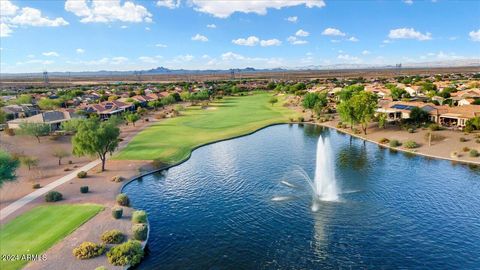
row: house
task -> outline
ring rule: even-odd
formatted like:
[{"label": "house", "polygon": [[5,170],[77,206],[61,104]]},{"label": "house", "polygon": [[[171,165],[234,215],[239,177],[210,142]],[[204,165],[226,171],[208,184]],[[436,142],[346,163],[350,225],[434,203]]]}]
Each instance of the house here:
[{"label": "house", "polygon": [[135,111],[135,105],[116,100],[114,101],[107,101],[97,104],[88,105],[83,108],[83,109],[87,114],[91,114],[94,113],[99,115],[100,119],[105,120],[105,119],[109,119],[112,115],[118,115],[128,111]]},{"label": "house", "polygon": [[23,104],[19,105],[10,105],[2,107],[1,110],[3,110],[7,116],[7,119],[13,120],[13,119],[29,117],[37,114],[41,112],[40,111],[38,107],[34,105],[30,104]]},{"label": "house", "polygon": [[394,101],[386,104],[381,107],[382,108],[377,109],[377,113],[385,113],[387,116],[387,121],[392,122],[399,121],[403,119],[409,119],[412,108],[419,108],[429,113],[429,117],[431,122],[437,122],[440,112],[436,105],[429,103],[420,102],[402,101]]},{"label": "house", "polygon": [[458,101],[458,106],[471,105],[473,105],[475,101],[475,99],[473,98],[465,98]]},{"label": "house", "polygon": [[20,124],[25,123],[39,123],[51,125],[50,126],[51,131],[54,131],[60,128],[61,123],[75,118],[81,118],[81,116],[77,114],[71,109],[65,109],[67,110],[48,111],[34,115],[34,116],[23,118],[18,118],[7,122],[8,127],[12,129],[20,129]]},{"label": "house", "polygon": [[463,105],[465,106],[449,107],[445,108],[446,112],[441,114],[438,119],[438,123],[443,126],[461,128],[465,127],[467,121],[472,118],[480,116],[480,105]]},{"label": "house", "polygon": [[455,92],[450,94],[452,98],[452,100],[456,100],[457,101],[468,98],[472,98],[476,99],[480,98],[480,89],[474,88],[470,89]]}]

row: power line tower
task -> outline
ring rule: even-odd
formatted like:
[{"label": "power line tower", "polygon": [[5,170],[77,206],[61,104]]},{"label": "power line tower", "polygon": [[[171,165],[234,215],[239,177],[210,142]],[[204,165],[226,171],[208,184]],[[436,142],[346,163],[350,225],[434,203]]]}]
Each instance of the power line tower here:
[{"label": "power line tower", "polygon": [[49,80],[48,73],[49,72],[45,71],[43,73],[43,80],[45,84],[49,84]]},{"label": "power line tower", "polygon": [[235,71],[236,70],[232,69],[230,71],[230,78],[231,80],[235,80]]}]

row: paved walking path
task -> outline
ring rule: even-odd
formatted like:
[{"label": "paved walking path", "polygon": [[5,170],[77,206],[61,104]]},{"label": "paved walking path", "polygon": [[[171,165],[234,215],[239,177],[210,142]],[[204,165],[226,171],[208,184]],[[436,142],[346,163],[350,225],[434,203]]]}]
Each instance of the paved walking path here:
[{"label": "paved walking path", "polygon": [[81,167],[69,174],[64,176],[45,186],[29,194],[14,202],[0,210],[0,221],[4,219],[11,214],[17,210],[25,205],[41,196],[55,188],[77,177],[77,173],[81,171],[88,171],[101,163],[100,159],[97,159]]}]

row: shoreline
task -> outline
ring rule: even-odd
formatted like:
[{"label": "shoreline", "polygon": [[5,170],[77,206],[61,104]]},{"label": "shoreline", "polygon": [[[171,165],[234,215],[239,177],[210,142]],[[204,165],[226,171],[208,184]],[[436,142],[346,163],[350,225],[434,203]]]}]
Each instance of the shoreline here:
[{"label": "shoreline", "polygon": [[430,158],[454,162],[458,163],[462,163],[468,165],[475,165],[480,166],[480,161],[478,162],[467,160],[454,159],[454,158],[435,155],[423,153],[422,152],[414,151],[409,150],[398,147],[392,147],[387,144],[382,144],[378,142],[368,138],[366,138],[358,134],[354,134],[347,131],[348,130],[338,128],[338,127],[326,124],[327,122],[323,123],[312,123],[312,124],[333,129],[344,134],[346,134],[355,138],[361,139],[368,142],[373,143],[381,147],[392,150],[401,152],[420,156]]}]

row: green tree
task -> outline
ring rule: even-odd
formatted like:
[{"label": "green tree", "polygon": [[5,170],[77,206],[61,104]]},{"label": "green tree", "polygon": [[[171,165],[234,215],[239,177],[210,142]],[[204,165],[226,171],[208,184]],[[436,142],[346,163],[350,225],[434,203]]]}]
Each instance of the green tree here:
[{"label": "green tree", "polygon": [[159,109],[157,108],[162,106],[162,104],[160,100],[153,100],[155,101],[150,101],[148,102],[148,106],[155,109],[155,110]]},{"label": "green tree", "polygon": [[0,124],[2,124],[6,123],[7,116],[5,112],[4,111],[0,109]]},{"label": "green tree", "polygon": [[278,98],[273,96],[269,99],[269,104],[270,102],[272,106],[276,103],[278,102]]},{"label": "green tree", "polygon": [[428,122],[429,118],[429,116],[428,112],[418,107],[415,107],[411,109],[410,114],[410,121],[417,124]]},{"label": "green tree", "polygon": [[0,187],[2,186],[4,182],[8,181],[12,181],[16,179],[16,177],[15,172],[19,165],[19,160],[12,157],[9,153],[5,151],[0,149]]},{"label": "green tree", "polygon": [[391,95],[393,100],[399,100],[403,98],[408,96],[408,92],[403,89],[397,88],[398,87],[394,87],[392,88],[391,89]]},{"label": "green tree", "polygon": [[358,120],[355,113],[352,102],[351,102],[350,99],[342,101],[337,105],[337,110],[342,121],[350,124],[350,128],[353,129],[353,127],[357,122],[358,124]]},{"label": "green tree", "polygon": [[43,136],[47,136],[51,132],[51,128],[48,124],[38,123],[31,123],[25,122],[20,124],[20,128],[19,133],[21,135],[33,136],[37,138],[37,139],[40,144],[40,137]]},{"label": "green tree", "polygon": [[308,109],[313,109],[319,98],[319,96],[315,93],[308,93],[306,94],[305,95],[302,104],[303,108]]},{"label": "green tree", "polygon": [[133,126],[135,126],[135,122],[136,122],[140,119],[140,115],[136,113],[127,113],[126,115],[125,113],[125,118],[127,122],[129,122],[133,124]]},{"label": "green tree", "polygon": [[367,135],[367,129],[369,124],[373,118],[378,104],[378,99],[376,95],[370,92],[366,92],[362,91],[354,95],[349,101],[351,104],[355,118],[360,124],[365,135]]},{"label": "green tree", "polygon": [[170,95],[166,97],[161,100],[163,106],[167,106],[176,102],[175,98],[171,95]]},{"label": "green tree", "polygon": [[58,158],[58,164],[60,167],[61,163],[61,160],[66,157],[70,156],[70,153],[67,151],[61,148],[57,148],[53,150],[52,156]]},{"label": "green tree", "polygon": [[385,128],[387,123],[387,114],[383,113],[379,113],[378,116],[378,127],[381,128]]},{"label": "green tree", "polygon": [[60,126],[62,130],[66,131],[64,132],[69,132],[73,133],[77,131],[78,126],[83,119],[75,118],[73,119],[68,120],[70,121],[66,121],[62,122]]},{"label": "green tree", "polygon": [[351,85],[344,88],[339,92],[337,94],[339,97],[340,101],[344,101],[348,100],[354,95],[364,90],[364,86],[362,85]]},{"label": "green tree", "polygon": [[20,95],[16,100],[15,98],[14,103],[18,105],[25,104],[31,104],[33,99],[31,95],[23,94],[24,95]]},{"label": "green tree", "polygon": [[37,104],[43,110],[53,110],[59,108],[61,104],[61,102],[60,100],[45,98],[40,100],[39,100]]},{"label": "green tree", "polygon": [[109,121],[102,122],[97,118],[93,118],[82,122],[79,126],[76,135],[72,138],[73,150],[73,154],[77,156],[91,155],[92,156],[98,156],[102,162],[102,171],[106,170],[105,169],[106,156],[109,152],[111,155],[118,146],[120,131],[118,127],[113,123]]},{"label": "green tree", "polygon": [[20,161],[24,166],[28,167],[28,170],[31,170],[31,168],[37,166],[38,164],[38,158],[31,156],[22,156],[20,157]]}]

